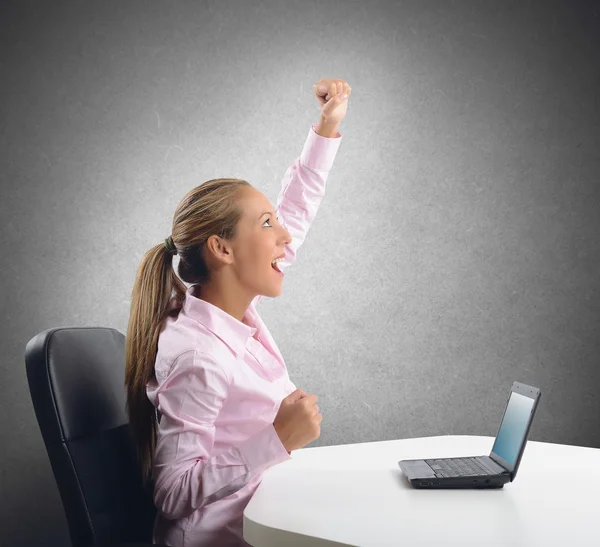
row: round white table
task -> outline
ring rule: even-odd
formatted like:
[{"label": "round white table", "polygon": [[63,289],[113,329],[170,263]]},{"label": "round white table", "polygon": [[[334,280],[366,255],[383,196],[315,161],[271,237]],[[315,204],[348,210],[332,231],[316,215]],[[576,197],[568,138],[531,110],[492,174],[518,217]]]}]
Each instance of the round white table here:
[{"label": "round white table", "polygon": [[301,449],[292,453],[292,459],[267,470],[260,485],[244,511],[244,540],[254,547],[301,547],[348,545],[365,547],[414,545],[433,546],[520,546],[531,547],[600,545],[600,449],[528,441],[515,480],[501,489],[487,490],[424,490],[412,488],[397,465],[400,459],[456,457],[488,455],[495,438],[472,436],[441,436]]}]

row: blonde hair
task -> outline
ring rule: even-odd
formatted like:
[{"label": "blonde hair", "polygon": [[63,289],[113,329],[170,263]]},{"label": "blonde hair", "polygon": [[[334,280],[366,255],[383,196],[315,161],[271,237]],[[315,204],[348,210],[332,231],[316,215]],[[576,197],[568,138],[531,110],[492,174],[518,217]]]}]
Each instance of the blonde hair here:
[{"label": "blonde hair", "polygon": [[137,453],[144,482],[151,479],[153,460],[157,434],[156,409],[147,397],[146,383],[154,378],[154,366],[157,354],[159,333],[168,314],[171,299],[174,295],[179,303],[184,301],[186,287],[181,281],[191,284],[202,284],[210,281],[210,272],[203,255],[204,244],[211,235],[217,235],[224,239],[235,239],[237,226],[242,214],[237,202],[238,190],[251,184],[241,179],[222,178],[207,181],[188,192],[178,206],[174,214],[171,237],[180,257],[177,272],[181,280],[177,276],[173,267],[173,257],[162,242],[146,252],[137,271],[131,297],[131,306],[125,346],[126,355],[125,372],[125,384],[130,428]]}]

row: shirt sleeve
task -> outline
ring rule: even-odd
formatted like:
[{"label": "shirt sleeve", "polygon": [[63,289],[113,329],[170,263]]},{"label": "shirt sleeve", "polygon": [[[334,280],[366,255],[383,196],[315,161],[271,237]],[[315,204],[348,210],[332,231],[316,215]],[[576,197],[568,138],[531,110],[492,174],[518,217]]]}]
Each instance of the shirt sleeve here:
[{"label": "shirt sleeve", "polygon": [[[278,267],[282,271],[294,262],[299,248],[305,240],[325,193],[326,182],[342,140],[342,135],[338,132],[336,137],[331,138],[323,137],[315,132],[316,124],[312,124],[300,155],[286,170],[276,204],[276,212],[280,222],[288,231],[292,237],[292,242],[284,248],[285,255]],[[255,306],[260,300],[262,295],[258,295],[251,303]]]},{"label": "shirt sleeve", "polygon": [[290,459],[290,455],[281,442],[272,424],[259,431],[238,446],[234,446],[217,454],[213,454],[215,428],[214,423],[228,395],[229,381],[221,365],[210,355],[190,350],[177,358],[169,374],[154,393],[155,402],[161,414],[154,460],[154,502],[161,514],[168,519],[184,518],[199,508],[231,494],[242,488],[250,479],[272,465]]}]

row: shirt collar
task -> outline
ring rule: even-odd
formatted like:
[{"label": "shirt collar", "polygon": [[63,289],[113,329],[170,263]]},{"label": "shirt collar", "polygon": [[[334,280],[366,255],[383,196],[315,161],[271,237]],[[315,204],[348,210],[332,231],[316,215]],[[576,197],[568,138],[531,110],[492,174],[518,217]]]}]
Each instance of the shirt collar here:
[{"label": "shirt collar", "polygon": [[182,310],[184,314],[199,322],[224,342],[239,356],[244,355],[248,339],[253,336],[257,329],[250,326],[238,320],[226,312],[214,305],[201,299],[196,296],[197,286],[193,285],[187,289],[185,298],[182,306]]}]

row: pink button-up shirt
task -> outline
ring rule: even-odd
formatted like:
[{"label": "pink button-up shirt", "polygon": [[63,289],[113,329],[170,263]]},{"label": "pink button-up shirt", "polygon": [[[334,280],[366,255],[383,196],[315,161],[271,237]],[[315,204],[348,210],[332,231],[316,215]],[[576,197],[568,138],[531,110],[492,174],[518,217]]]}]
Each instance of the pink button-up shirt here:
[{"label": "pink button-up shirt", "polygon": [[[291,458],[272,425],[282,400],[297,388],[289,377],[285,362],[274,340],[256,310],[260,295],[253,300],[241,322],[219,308],[198,298],[195,286],[190,286],[177,316],[167,318],[159,337],[154,379],[147,386],[147,395],[160,412],[154,467],[154,501],[158,511],[154,531],[154,542],[180,547],[239,546],[249,545],[243,540],[243,512],[259,484],[266,469]],[[315,133],[313,124],[300,155],[286,171],[275,208],[280,222],[294,239],[285,249],[285,258],[278,266],[283,270],[294,262],[298,248],[303,242],[324,196],[326,181],[341,142],[340,132],[333,138],[326,138]]]}]

